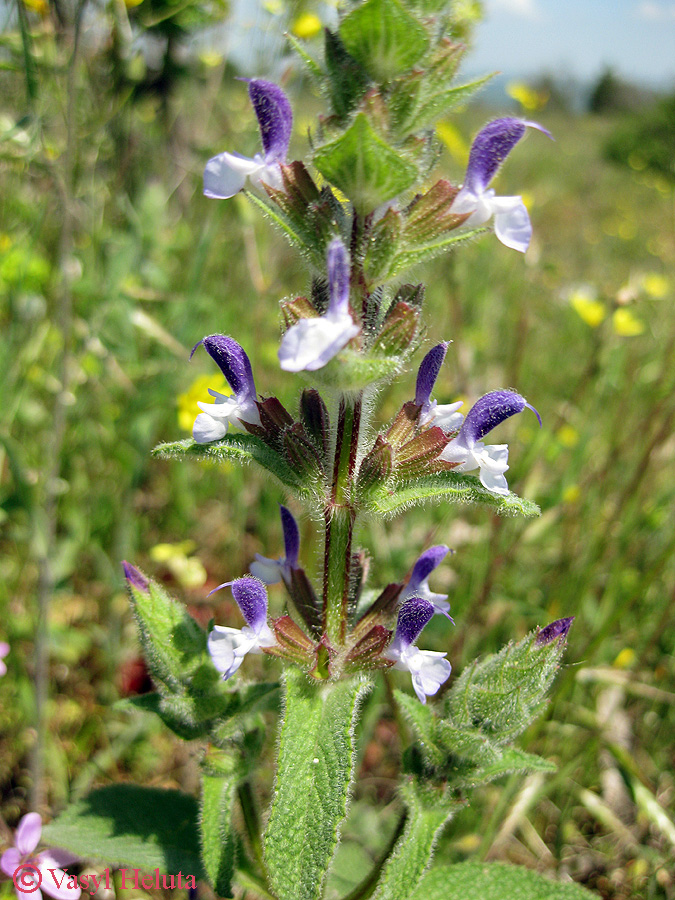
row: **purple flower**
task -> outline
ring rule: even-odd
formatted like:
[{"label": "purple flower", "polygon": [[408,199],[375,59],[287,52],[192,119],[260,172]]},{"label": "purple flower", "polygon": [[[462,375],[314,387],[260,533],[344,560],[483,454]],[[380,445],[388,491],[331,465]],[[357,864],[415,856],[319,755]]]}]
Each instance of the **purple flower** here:
[{"label": "purple flower", "polygon": [[354,323],[349,308],[349,258],[341,240],[337,238],[328,246],[327,261],[330,300],[328,309],[323,316],[302,319],[288,329],[284,335],[278,352],[281,368],[289,372],[312,371],[323,368],[360,330],[360,326]]},{"label": "purple flower", "polygon": [[496,236],[505,246],[524,252],[528,249],[532,231],[528,213],[520,196],[499,197],[488,186],[506,157],[525,132],[526,127],[533,127],[552,137],[548,131],[536,123],[513,118],[501,118],[491,122],[480,131],[472,143],[464,184],[454,200],[451,210],[457,214],[470,214],[465,224],[469,226],[477,226],[485,223],[493,216]]},{"label": "purple flower", "polygon": [[208,161],[204,174],[204,194],[208,197],[218,199],[230,198],[244,188],[247,177],[255,186],[262,182],[274,188],[280,188],[282,183],[279,163],[285,163],[292,129],[292,111],[289,101],[282,89],[275,84],[252,78],[249,82],[249,94],[260,128],[264,155],[257,154],[251,159],[236,153],[221,153]]},{"label": "purple flower", "polygon": [[61,868],[77,861],[77,857],[63,850],[45,850],[35,854],[35,850],[40,840],[42,825],[40,815],[34,812],[26,814],[20,821],[15,834],[15,846],[6,850],[0,859],[0,869],[8,876],[14,879],[15,890],[19,900],[42,900],[42,893],[40,887],[49,895],[60,900],[78,900],[82,890],[76,885],[68,887],[73,882],[74,876],[70,876]]},{"label": "purple flower", "polygon": [[486,489],[498,494],[508,494],[508,486],[504,474],[508,467],[508,448],[507,444],[495,445],[484,445],[481,438],[503,421],[513,415],[522,412],[526,407],[534,411],[541,425],[541,420],[537,411],[520,395],[511,391],[502,390],[490,392],[478,400],[469,412],[456,438],[450,441],[438,458],[448,462],[459,463],[457,471],[466,472],[478,469],[481,482]]},{"label": "purple flower", "polygon": [[291,570],[297,568],[299,548],[299,531],[297,523],[292,514],[287,508],[281,505],[280,510],[285,548],[285,557],[277,560],[265,557],[260,554],[256,554],[255,560],[250,567],[251,574],[267,585],[275,584],[282,580],[287,581],[290,577]]},{"label": "purple flower", "polygon": [[456,411],[464,404],[460,401],[452,404],[438,405],[436,401],[430,398],[441,367],[446,355],[449,342],[442,342],[431,349],[424,358],[418,371],[416,386],[415,402],[421,409],[419,422],[420,426],[428,424],[440,427],[446,432],[455,432],[460,428],[464,416]]},{"label": "purple flower", "polygon": [[544,645],[552,643],[555,641],[561,641],[565,639],[570,629],[575,617],[566,617],[553,622],[539,631],[536,640],[537,645]]},{"label": "purple flower", "polygon": [[227,336],[215,334],[204,338],[193,347],[191,358],[199,346],[203,345],[209,354],[218,365],[233,391],[233,396],[224,395],[209,388],[209,392],[214,398],[216,403],[197,402],[203,412],[197,416],[193,428],[193,438],[198,443],[207,443],[224,437],[230,424],[239,425],[241,421],[257,425],[261,423],[256,401],[256,392],[249,358],[241,346],[233,339]]},{"label": "purple flower", "polygon": [[400,599],[402,603],[411,598],[421,598],[429,602],[433,605],[435,613],[446,615],[449,619],[450,605],[446,595],[434,593],[429,589],[428,580],[431,574],[442,561],[449,551],[449,547],[445,545],[437,545],[426,550],[418,559],[415,564],[409,581],[402,593]]},{"label": "purple flower", "polygon": [[10,650],[10,645],[6,642],[0,642],[0,676],[3,676],[7,671],[6,665],[3,660],[8,654]]},{"label": "purple flower", "polygon": [[451,666],[444,652],[421,650],[414,644],[421,632],[434,614],[434,606],[430,601],[420,597],[412,597],[405,601],[399,611],[394,639],[385,652],[384,656],[395,662],[394,668],[409,671],[412,677],[413,686],[420,702],[426,703],[426,697],[436,694],[442,683],[446,681],[451,672]]},{"label": "purple flower", "polygon": [[266,588],[258,578],[246,576],[220,585],[209,594],[231,584],[232,593],[247,623],[241,630],[222,626],[215,626],[208,636],[208,650],[216,667],[226,681],[238,670],[246,653],[260,653],[262,647],[272,646],[276,642],[267,622],[267,613],[268,601]]},{"label": "purple flower", "polygon": [[149,588],[149,583],[146,577],[133,565],[125,561],[122,564],[125,577],[128,582],[130,587],[148,594]]}]

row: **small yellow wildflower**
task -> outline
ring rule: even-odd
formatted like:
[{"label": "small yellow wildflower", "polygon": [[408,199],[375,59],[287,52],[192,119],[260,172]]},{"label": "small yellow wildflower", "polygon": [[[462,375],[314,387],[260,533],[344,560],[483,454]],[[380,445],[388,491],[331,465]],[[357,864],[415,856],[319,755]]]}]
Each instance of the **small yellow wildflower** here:
[{"label": "small yellow wildflower", "polygon": [[571,505],[575,503],[579,500],[581,493],[579,486],[575,484],[574,485],[570,485],[563,490],[562,499],[563,503]]},{"label": "small yellow wildflower", "polygon": [[569,298],[570,304],[580,317],[589,327],[594,328],[598,327],[606,317],[607,311],[605,305],[595,297],[590,289],[582,287],[573,291]]},{"label": "small yellow wildflower", "polygon": [[613,326],[614,330],[617,335],[627,337],[641,335],[645,329],[644,323],[634,315],[630,309],[623,307],[616,310],[613,315]]},{"label": "small yellow wildflower", "polygon": [[544,107],[548,101],[550,94],[546,91],[538,91],[532,88],[524,82],[512,81],[507,84],[506,89],[507,95],[518,102],[524,110],[531,111],[535,111]]},{"label": "small yellow wildflower", "polygon": [[213,402],[213,398],[208,394],[209,388],[225,395],[230,395],[231,391],[222,375],[202,375],[195,380],[185,393],[180,394],[177,399],[178,415],[178,423],[180,428],[185,431],[191,432],[195,419],[201,411],[197,405],[198,401]]},{"label": "small yellow wildflower", "polygon": [[469,146],[457,128],[449,122],[445,121],[441,121],[437,123],[436,129],[438,136],[450,153],[452,157],[457,163],[463,167],[468,163],[469,153]]},{"label": "small yellow wildflower", "polygon": [[564,424],[559,428],[556,436],[559,442],[566,448],[574,448],[579,442],[579,433],[574,427],[568,424]]},{"label": "small yellow wildflower", "polygon": [[642,280],[642,288],[649,296],[655,299],[662,299],[669,291],[671,287],[670,282],[666,277],[656,272],[652,272],[645,275]]},{"label": "small yellow wildflower", "polygon": [[223,61],[223,54],[213,48],[203,49],[199,54],[199,60],[206,68],[214,68],[220,65]]},{"label": "small yellow wildflower", "polygon": [[273,15],[281,15],[284,10],[284,6],[281,0],[267,0],[263,4],[263,8],[268,12]]},{"label": "small yellow wildflower", "polygon": [[318,35],[322,29],[322,24],[320,18],[314,13],[305,12],[298,16],[292,24],[291,29],[292,34],[300,39],[310,39]]},{"label": "small yellow wildflower", "polygon": [[142,0],[124,0],[124,3],[127,9],[133,8],[138,6],[144,1]]},{"label": "small yellow wildflower", "polygon": [[35,12],[42,17],[45,17],[49,11],[49,6],[46,0],[23,0],[25,6],[29,9]]},{"label": "small yellow wildflower", "polygon": [[194,543],[188,540],[174,544],[161,543],[150,549],[150,556],[153,561],[163,564],[183,587],[190,588],[197,588],[203,586],[207,578],[207,574],[201,562],[197,557],[189,556],[195,547]]},{"label": "small yellow wildflower", "polygon": [[616,657],[613,663],[614,667],[625,669],[631,667],[635,661],[636,657],[635,651],[631,648],[627,647],[622,649]]}]

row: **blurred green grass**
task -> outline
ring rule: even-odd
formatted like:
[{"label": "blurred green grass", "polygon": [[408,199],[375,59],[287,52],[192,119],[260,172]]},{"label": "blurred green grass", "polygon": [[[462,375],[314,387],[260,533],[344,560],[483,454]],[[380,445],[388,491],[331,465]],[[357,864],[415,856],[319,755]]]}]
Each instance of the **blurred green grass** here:
[{"label": "blurred green grass", "polygon": [[[255,473],[153,461],[148,454],[159,441],[180,438],[178,397],[213,368],[204,353],[187,362],[190,348],[206,333],[231,332],[251,354],[258,390],[294,406],[298,381],[278,370],[279,299],[308,289],[308,276],[294,254],[240,198],[220,204],[200,196],[204,160],[224,148],[253,153],[257,138],[243,88],[224,67],[200,70],[179,85],[166,106],[148,98],[135,105],[108,92],[103,62],[76,70],[75,147],[68,150],[67,83],[43,33],[39,91],[27,118],[21,68],[0,72],[4,94],[0,143],[0,353],[4,390],[0,414],[0,639],[10,640],[9,673],[0,682],[0,814],[12,825],[26,808],[34,705],[31,686],[40,556],[48,540],[55,598],[49,617],[50,689],[46,767],[48,804],[55,810],[92,783],[122,778],[194,788],[196,757],[153,724],[110,710],[139,651],[118,564],[125,557],[168,582],[195,610],[224,621],[235,612],[225,597],[206,604],[207,588],[245,572],[254,552],[280,553],[279,490]],[[674,591],[675,223],[672,187],[647,171],[613,167],[600,150],[617,125],[613,118],[544,111],[537,116],[555,136],[555,144],[534,133],[514,151],[497,184],[500,194],[526,194],[536,235],[525,259],[487,237],[415,274],[427,283],[426,343],[453,340],[435,395],[442,402],[513,386],[539,409],[543,429],[527,413],[501,427],[511,449],[510,487],[541,504],[542,518],[529,522],[491,517],[480,509],[438,506],[365,527],[359,539],[372,555],[371,585],[400,578],[427,545],[445,541],[457,552],[435,576],[434,589],[449,591],[457,627],[434,622],[428,645],[449,650],[454,669],[559,616],[576,616],[555,697],[522,743],[559,763],[559,773],[547,781],[515,779],[480,791],[445,839],[439,854],[453,860],[473,854],[563,871],[609,898],[673,898]],[[344,856],[378,851],[371,818],[362,813],[367,800],[390,807],[398,748],[382,688],[371,701],[369,723],[384,715],[364,751]],[[194,546],[174,551],[202,562],[206,584],[152,548],[189,539]],[[412,370],[386,393],[383,416],[394,411],[415,389]],[[316,101],[296,79],[290,83],[300,120],[308,120]],[[457,124],[467,141],[490,114],[474,107]],[[464,168],[446,152],[437,172],[459,183]],[[319,547],[314,522],[302,522],[304,559]],[[58,405],[66,412],[62,449],[51,465]],[[69,205],[73,234],[63,252],[64,203]],[[580,315],[590,299],[601,322],[592,328]],[[65,289],[72,293],[72,325],[62,319]],[[300,122],[293,145],[301,156],[306,146]]]}]

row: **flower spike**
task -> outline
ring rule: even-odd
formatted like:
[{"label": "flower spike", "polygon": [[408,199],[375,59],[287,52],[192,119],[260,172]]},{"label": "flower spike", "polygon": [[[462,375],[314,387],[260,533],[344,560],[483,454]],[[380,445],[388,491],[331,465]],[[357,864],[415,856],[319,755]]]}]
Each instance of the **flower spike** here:
[{"label": "flower spike", "polygon": [[272,83],[258,79],[250,79],[249,84],[249,96],[259,123],[264,155],[257,154],[251,159],[236,153],[221,153],[208,161],[204,173],[204,193],[207,197],[217,199],[228,199],[244,188],[247,177],[254,186],[263,183],[275,188],[281,188],[282,184],[280,164],[285,163],[292,129],[292,110],[287,97],[281,88]]},{"label": "flower spike", "polygon": [[287,330],[282,339],[278,353],[281,368],[289,372],[314,371],[323,367],[360,331],[360,326],[354,323],[349,308],[349,257],[342,241],[338,237],[328,246],[327,263],[329,282],[329,305],[325,315],[318,317],[301,319]]},{"label": "flower spike", "polygon": [[410,671],[412,678],[413,686],[420,702],[426,704],[426,697],[436,694],[442,683],[446,681],[451,673],[451,667],[444,652],[421,650],[414,644],[422,630],[434,615],[434,605],[429,601],[420,597],[412,597],[404,602],[399,611],[394,639],[383,655],[395,663],[394,668]]},{"label": "flower spike", "polygon": [[224,395],[209,388],[209,392],[214,398],[216,403],[197,402],[202,412],[197,416],[193,428],[193,437],[196,443],[207,443],[224,437],[230,424],[237,425],[244,422],[256,425],[260,424],[260,418],[256,401],[256,391],[249,358],[241,346],[233,339],[227,336],[215,334],[204,338],[195,345],[191,353],[190,359],[201,344],[218,365],[233,391],[233,396]]},{"label": "flower spike", "polygon": [[285,557],[277,560],[265,557],[256,553],[255,560],[250,567],[251,574],[267,585],[275,584],[282,580],[286,581],[290,579],[292,569],[297,568],[299,549],[299,531],[297,523],[291,512],[284,506],[280,504],[280,512],[284,537],[285,551]]},{"label": "flower spike", "polygon": [[450,605],[447,599],[447,595],[433,593],[428,586],[428,580],[431,574],[451,550],[447,545],[438,545],[428,549],[418,559],[415,564],[409,581],[400,597],[401,603],[413,597],[421,598],[431,603],[434,608],[434,613],[443,614],[453,621],[449,615]]},{"label": "flower spike", "polygon": [[464,417],[456,411],[463,405],[461,401],[450,404],[438,405],[436,401],[430,398],[441,367],[446,355],[449,342],[442,342],[430,350],[423,359],[418,372],[416,385],[415,404],[421,407],[419,423],[421,427],[428,424],[440,427],[446,432],[454,432],[459,429]]},{"label": "flower spike", "polygon": [[479,132],[472,145],[464,183],[453,203],[451,211],[457,214],[470,214],[464,224],[474,226],[484,224],[493,216],[496,236],[506,246],[524,253],[528,248],[532,232],[529,214],[520,196],[499,197],[488,186],[509,153],[523,136],[527,127],[532,127],[551,137],[550,133],[543,127],[533,122],[508,117],[492,121]]},{"label": "flower spike", "polygon": [[502,390],[490,392],[478,400],[469,412],[456,438],[450,441],[439,457],[441,460],[459,464],[457,471],[468,472],[478,468],[481,482],[488,490],[498,494],[508,494],[508,486],[504,474],[508,469],[508,448],[506,444],[485,446],[481,439],[494,428],[511,416],[529,408],[535,413],[541,427],[541,419],[538,412],[520,395],[514,392]]},{"label": "flower spike", "polygon": [[225,680],[229,679],[238,669],[247,653],[261,653],[263,647],[273,646],[276,642],[267,622],[267,611],[268,601],[266,588],[263,583],[256,578],[246,576],[219,586],[218,590],[227,585],[231,585],[233,595],[247,623],[241,630],[223,626],[214,626],[208,637],[208,649],[214,664]]}]

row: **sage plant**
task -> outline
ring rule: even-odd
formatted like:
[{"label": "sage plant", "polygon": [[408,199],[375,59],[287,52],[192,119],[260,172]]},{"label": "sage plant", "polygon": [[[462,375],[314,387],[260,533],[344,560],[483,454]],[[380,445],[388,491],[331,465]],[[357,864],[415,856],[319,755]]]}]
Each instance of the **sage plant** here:
[{"label": "sage plant", "polygon": [[[203,873],[219,896],[231,897],[236,889],[282,900],[319,900],[334,858],[354,776],[355,727],[373,684],[398,669],[410,674],[412,690],[391,689],[403,725],[399,825],[383,839],[382,855],[349,895],[350,900],[450,896],[455,867],[440,867],[425,877],[438,838],[474,787],[509,773],[549,772],[550,764],[513,746],[513,741],[538,714],[559,664],[571,619],[559,620],[467,667],[453,681],[447,653],[424,648],[424,628],[435,615],[449,616],[448,596],[433,591],[428,583],[450,550],[447,545],[411,548],[409,575],[399,571],[388,585],[368,585],[366,558],[354,542],[361,520],[398,516],[413,504],[471,502],[501,514],[537,515],[537,507],[508,490],[508,446],[486,442],[500,422],[534,408],[517,391],[494,385],[463,414],[463,404],[433,394],[453,335],[440,335],[422,352],[424,285],[403,277],[420,264],[484,235],[520,252],[527,250],[532,227],[521,197],[497,197],[490,182],[529,127],[544,132],[540,125],[510,117],[493,120],[476,135],[462,185],[433,175],[438,159],[434,124],[483,84],[457,81],[457,70],[464,51],[449,0],[367,0],[344,5],[336,31],[326,30],[323,58],[314,60],[304,47],[295,46],[329,106],[318,122],[306,160],[289,159],[293,107],[281,87],[261,79],[248,80],[248,94],[260,128],[262,152],[250,160],[229,149],[205,163],[204,193],[220,203],[241,191],[291,243],[310,266],[308,295],[282,302],[279,365],[299,377],[298,405],[290,410],[254,379],[245,333],[209,334],[195,344],[222,372],[232,391],[201,403],[191,439],[159,446],[160,458],[251,464],[276,479],[284,548],[272,548],[215,590],[231,591],[242,617],[202,629],[162,587],[128,563],[126,577],[156,693],[138,704],[156,713],[179,737],[204,744],[199,830]],[[267,743],[277,741],[277,764],[268,815],[261,815],[257,801],[271,786],[259,785],[256,761]],[[383,388],[399,377],[409,386],[409,398],[388,423],[377,417]],[[295,515],[303,512],[322,529],[320,560],[306,559]],[[259,683],[252,679],[251,653],[276,657],[281,682]],[[464,884],[462,896],[481,896],[480,872]],[[268,585],[282,585],[285,601],[268,600]],[[279,717],[278,734],[269,729],[269,716]]]}]

